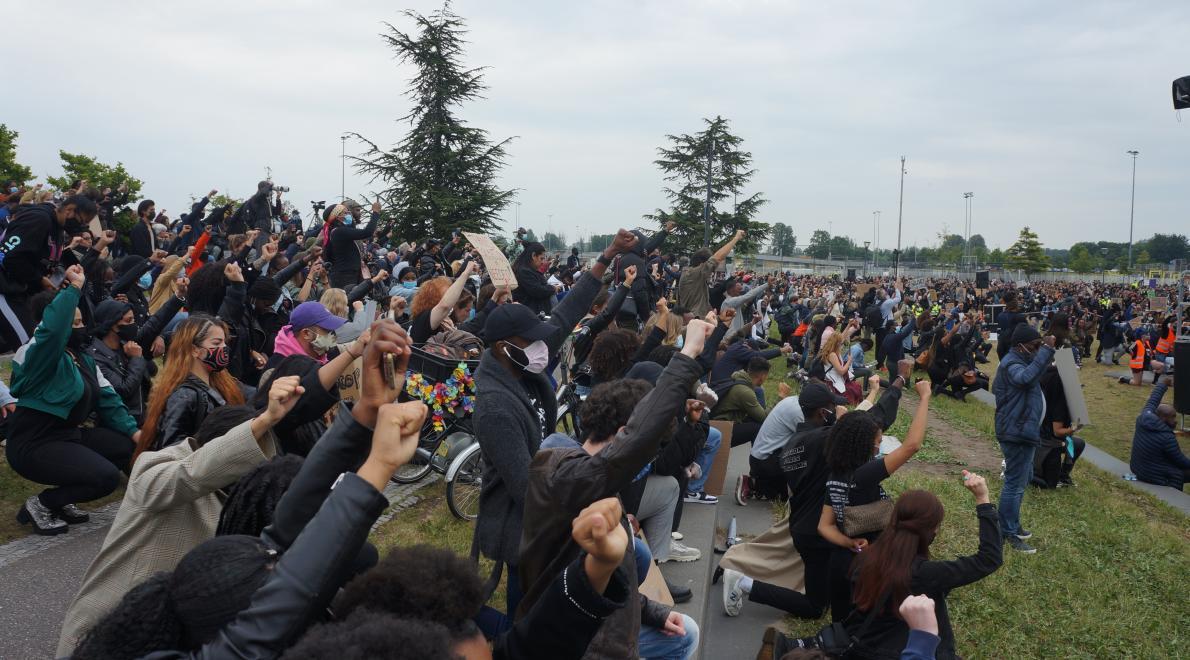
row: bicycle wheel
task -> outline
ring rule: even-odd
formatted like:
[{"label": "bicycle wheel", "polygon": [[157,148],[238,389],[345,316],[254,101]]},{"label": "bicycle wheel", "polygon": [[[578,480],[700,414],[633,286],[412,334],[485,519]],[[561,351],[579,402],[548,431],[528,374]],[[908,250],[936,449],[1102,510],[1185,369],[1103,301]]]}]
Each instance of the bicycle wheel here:
[{"label": "bicycle wheel", "polygon": [[417,451],[411,460],[396,471],[391,478],[392,482],[403,484],[410,484],[418,482],[428,476],[433,467],[432,460],[434,455],[437,451],[444,435],[433,430],[432,422],[428,420],[421,430],[421,440]]},{"label": "bicycle wheel", "polygon": [[453,515],[460,519],[470,521],[478,517],[480,493],[482,489],[482,454],[477,444],[456,458],[458,465],[453,471],[453,478],[448,480],[446,496],[449,508]]}]

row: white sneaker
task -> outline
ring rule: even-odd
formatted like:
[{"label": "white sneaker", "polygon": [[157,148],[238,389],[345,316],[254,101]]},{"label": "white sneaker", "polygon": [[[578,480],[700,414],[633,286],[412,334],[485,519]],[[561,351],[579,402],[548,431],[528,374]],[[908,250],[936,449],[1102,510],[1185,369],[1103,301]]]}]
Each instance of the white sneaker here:
[{"label": "white sneaker", "polygon": [[745,576],[741,573],[731,569],[725,569],[723,575],[723,602],[724,610],[727,616],[734,617],[739,615],[742,609],[744,599],[744,594],[739,585],[740,580]]},{"label": "white sneaker", "polygon": [[674,541],[680,541],[684,539],[684,535],[681,532],[675,531],[671,533],[671,539]]},{"label": "white sneaker", "polygon": [[666,561],[683,562],[692,562],[701,559],[701,553],[697,548],[693,548],[686,546],[678,540],[671,541],[669,557]]}]

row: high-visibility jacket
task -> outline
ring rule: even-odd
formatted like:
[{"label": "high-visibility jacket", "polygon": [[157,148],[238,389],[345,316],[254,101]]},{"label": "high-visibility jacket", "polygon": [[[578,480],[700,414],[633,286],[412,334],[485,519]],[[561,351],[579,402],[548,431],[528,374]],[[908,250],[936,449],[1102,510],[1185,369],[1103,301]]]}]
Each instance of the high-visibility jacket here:
[{"label": "high-visibility jacket", "polygon": [[1159,338],[1157,343],[1156,352],[1163,355],[1167,355],[1172,353],[1176,337],[1173,327],[1169,327],[1165,336]]},{"label": "high-visibility jacket", "polygon": [[1130,368],[1134,370],[1144,370],[1147,361],[1146,354],[1149,347],[1146,340],[1137,339],[1131,353],[1132,357],[1130,361]]}]

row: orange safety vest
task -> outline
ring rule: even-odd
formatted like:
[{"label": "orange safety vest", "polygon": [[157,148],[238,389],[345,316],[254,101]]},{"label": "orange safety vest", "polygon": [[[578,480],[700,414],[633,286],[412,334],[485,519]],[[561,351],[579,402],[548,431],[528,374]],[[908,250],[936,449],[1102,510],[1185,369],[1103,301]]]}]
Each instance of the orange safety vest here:
[{"label": "orange safety vest", "polygon": [[1138,339],[1135,343],[1133,351],[1133,356],[1130,361],[1130,368],[1134,370],[1143,370],[1146,364],[1146,353],[1147,347],[1146,342]]},{"label": "orange safety vest", "polygon": [[1166,336],[1159,338],[1156,349],[1156,352],[1160,354],[1167,355],[1171,353],[1176,339],[1174,329],[1170,326]]}]

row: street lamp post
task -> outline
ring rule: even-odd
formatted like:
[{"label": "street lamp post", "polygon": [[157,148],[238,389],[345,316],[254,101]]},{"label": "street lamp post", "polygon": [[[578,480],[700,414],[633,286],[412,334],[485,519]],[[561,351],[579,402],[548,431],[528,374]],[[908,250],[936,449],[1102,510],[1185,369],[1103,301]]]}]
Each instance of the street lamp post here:
[{"label": "street lamp post", "polygon": [[898,218],[897,245],[895,254],[894,273],[894,277],[899,276],[899,266],[901,250],[902,223],[903,217],[903,194],[906,156],[901,156],[900,189],[898,207]]},{"label": "street lamp post", "polygon": [[869,247],[872,243],[869,241],[864,241],[865,253],[865,278],[868,274],[868,265],[870,260],[869,253]]},{"label": "street lamp post", "polygon": [[1103,257],[1103,264],[1101,270],[1101,283],[1105,285],[1105,279],[1107,267],[1107,258],[1108,248],[1101,248],[1101,252]]},{"label": "street lamp post", "polygon": [[345,162],[346,164],[345,146],[347,135],[343,134],[341,138],[341,200],[345,199]]},{"label": "street lamp post", "polygon": [[1135,197],[1136,165],[1136,160],[1139,154],[1139,150],[1130,150],[1126,153],[1131,156],[1133,161],[1132,172],[1131,200],[1130,213],[1130,227],[1129,238],[1128,261],[1128,270],[1131,274],[1132,268],[1133,232]]},{"label": "street lamp post", "polygon": [[832,251],[833,245],[833,221],[828,221],[828,262],[832,261],[833,255]]},{"label": "street lamp post", "polygon": [[964,265],[969,264],[971,255],[970,244],[970,240],[972,228],[972,204],[973,192],[964,192],[963,196],[965,200],[965,225],[964,260]]},{"label": "street lamp post", "polygon": [[873,267],[878,269],[878,261],[880,245],[879,236],[879,217],[882,212],[878,211],[873,211],[874,225],[874,232],[873,243],[874,247],[873,260]]}]

